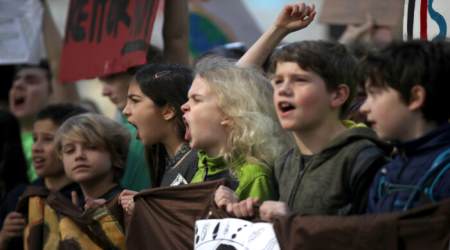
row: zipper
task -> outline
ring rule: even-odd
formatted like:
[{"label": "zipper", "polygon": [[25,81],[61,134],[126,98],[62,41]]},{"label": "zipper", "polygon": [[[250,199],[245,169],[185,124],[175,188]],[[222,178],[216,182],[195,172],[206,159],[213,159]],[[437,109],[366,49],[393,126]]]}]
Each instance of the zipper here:
[{"label": "zipper", "polygon": [[298,187],[303,177],[305,172],[309,166],[311,166],[313,159],[309,159],[308,164],[302,168],[297,176],[294,187],[293,187],[294,189],[290,196],[289,197],[288,201],[288,205],[291,209],[293,206],[294,198],[295,198],[297,193],[299,189]]}]

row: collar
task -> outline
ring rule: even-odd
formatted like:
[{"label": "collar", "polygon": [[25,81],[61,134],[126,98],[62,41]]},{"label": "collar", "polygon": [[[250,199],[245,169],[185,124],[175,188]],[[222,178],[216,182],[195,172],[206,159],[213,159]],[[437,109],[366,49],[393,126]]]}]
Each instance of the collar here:
[{"label": "collar", "polygon": [[207,155],[204,151],[199,151],[198,154],[199,161],[198,164],[198,168],[203,170],[208,169],[208,173],[209,175],[213,175],[219,173],[228,168],[228,167],[225,160],[222,156],[215,157],[211,157]]},{"label": "collar", "polygon": [[417,139],[405,142],[394,142],[393,145],[400,151],[406,154],[416,153],[416,152],[432,148],[441,146],[441,145],[450,143],[450,123],[446,122],[427,134]]},{"label": "collar", "polygon": [[165,165],[167,170],[172,168],[172,167],[176,165],[176,163],[186,155],[191,149],[187,143],[183,143],[180,148],[181,149],[178,149],[174,156],[175,157],[172,157],[166,156],[165,161]]}]

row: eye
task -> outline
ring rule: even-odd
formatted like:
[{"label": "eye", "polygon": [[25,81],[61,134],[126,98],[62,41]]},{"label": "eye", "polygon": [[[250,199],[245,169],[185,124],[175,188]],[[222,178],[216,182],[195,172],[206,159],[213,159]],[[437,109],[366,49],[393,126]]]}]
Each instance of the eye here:
[{"label": "eye", "polygon": [[278,78],[272,80],[272,82],[273,85],[278,85],[283,83],[283,79],[278,79],[280,78],[276,79]]},{"label": "eye", "polygon": [[49,136],[45,136],[44,139],[45,142],[51,142],[49,143],[53,142],[54,138],[54,136],[48,135]]},{"label": "eye", "polygon": [[75,149],[74,146],[70,145],[65,145],[67,146],[63,146],[62,152],[65,154],[69,154],[73,153]]}]

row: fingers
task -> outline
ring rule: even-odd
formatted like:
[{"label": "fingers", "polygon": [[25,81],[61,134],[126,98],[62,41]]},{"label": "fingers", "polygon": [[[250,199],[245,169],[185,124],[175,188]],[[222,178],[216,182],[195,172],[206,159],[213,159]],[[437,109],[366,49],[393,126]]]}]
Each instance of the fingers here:
[{"label": "fingers", "polygon": [[253,198],[249,198],[247,199],[242,201],[238,203],[228,204],[226,209],[228,213],[235,216],[239,218],[244,218],[253,217],[255,214],[255,207],[259,202],[257,199]]},{"label": "fingers", "polygon": [[280,216],[284,216],[288,214],[289,213],[289,209],[286,203],[282,202],[274,201],[265,201],[260,207],[260,211],[259,209],[261,219],[267,221],[272,221],[275,217]]},{"label": "fingers", "polygon": [[25,219],[22,214],[16,212],[12,212],[7,215],[7,216],[4,221],[2,229],[2,233],[5,237],[9,238],[19,236],[22,234],[23,230],[25,227],[26,223]]},{"label": "fingers", "polygon": [[134,199],[134,197],[138,192],[130,190],[125,190],[120,193],[119,198],[118,200],[119,204],[123,206],[129,204],[127,203],[131,202],[129,201]]},{"label": "fingers", "polygon": [[134,200],[128,200],[130,201],[126,204],[124,204],[123,209],[125,210],[126,214],[131,215],[133,214],[134,209],[135,205]]},{"label": "fingers", "polygon": [[221,208],[225,208],[228,204],[238,202],[238,199],[234,191],[229,188],[222,185],[216,190],[214,197],[214,200],[217,206]]}]

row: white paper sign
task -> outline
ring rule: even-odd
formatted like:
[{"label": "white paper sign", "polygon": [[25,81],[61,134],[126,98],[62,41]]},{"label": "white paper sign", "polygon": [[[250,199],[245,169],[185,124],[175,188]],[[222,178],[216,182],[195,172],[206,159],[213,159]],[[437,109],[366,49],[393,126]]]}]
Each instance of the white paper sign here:
[{"label": "white paper sign", "polygon": [[194,241],[194,250],[208,250],[231,249],[242,250],[246,249],[257,250],[278,250],[280,249],[273,227],[271,223],[253,223],[245,220],[228,218],[230,219],[197,220],[196,223]]},{"label": "white paper sign", "polygon": [[39,0],[0,0],[0,64],[36,63],[39,62],[41,55],[41,36],[43,9]]},{"label": "white paper sign", "polygon": [[405,40],[417,39],[428,40],[432,40],[436,39],[443,40],[450,37],[449,29],[450,21],[450,5],[448,0],[406,0],[404,9],[403,34]]}]

